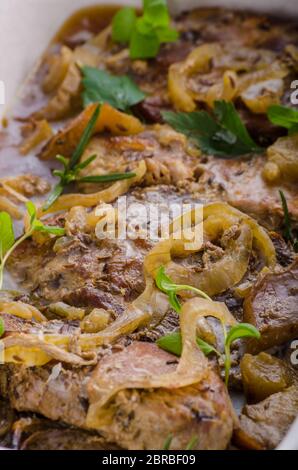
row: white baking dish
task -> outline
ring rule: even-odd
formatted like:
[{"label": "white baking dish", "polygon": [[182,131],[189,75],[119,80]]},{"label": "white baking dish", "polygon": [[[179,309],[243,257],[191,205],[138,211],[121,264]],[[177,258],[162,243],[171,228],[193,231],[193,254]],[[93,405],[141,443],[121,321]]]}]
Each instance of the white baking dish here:
[{"label": "white baking dish", "polygon": [[[119,4],[140,5],[141,1],[133,0],[14,0],[0,0],[0,81],[5,84],[6,105],[0,104],[0,117],[7,105],[11,105],[19,87],[34,64],[47,45],[50,39],[68,16],[77,9],[94,4]],[[174,13],[197,6],[223,6],[241,9],[249,9],[257,11],[263,11],[271,14],[294,15],[298,16],[298,0],[167,0]],[[298,450],[298,417],[291,429],[278,448],[284,450]],[[1,87],[0,89],[0,101],[1,99]]]}]

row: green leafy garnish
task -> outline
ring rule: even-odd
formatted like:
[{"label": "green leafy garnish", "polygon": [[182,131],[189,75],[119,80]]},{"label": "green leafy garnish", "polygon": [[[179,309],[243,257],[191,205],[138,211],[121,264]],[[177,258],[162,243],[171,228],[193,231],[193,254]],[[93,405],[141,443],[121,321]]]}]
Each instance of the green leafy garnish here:
[{"label": "green leafy garnish", "polygon": [[281,198],[282,206],[284,214],[284,233],[283,231],[284,238],[292,244],[295,252],[298,252],[298,239],[294,237],[292,227],[291,219],[286,198],[282,190],[279,190],[280,198]]},{"label": "green leafy garnish", "polygon": [[96,155],[91,156],[81,163],[80,160],[90,140],[100,112],[100,106],[98,105],[93,114],[85,129],[78,145],[69,160],[61,155],[57,155],[56,158],[63,166],[63,170],[56,170],[52,173],[61,180],[55,185],[49,196],[43,206],[43,211],[48,210],[64,191],[64,188],[73,182],[80,182],[101,183],[112,182],[120,180],[127,179],[134,177],[136,173],[114,173],[106,175],[96,175],[80,177],[80,172],[92,163],[96,157]]},{"label": "green leafy garnish", "polygon": [[181,310],[181,306],[177,296],[177,292],[185,290],[189,290],[194,292],[200,296],[206,299],[211,300],[207,294],[200,290],[192,286],[175,284],[165,272],[165,267],[161,266],[158,271],[155,280],[157,287],[163,292],[168,295],[169,302],[173,309],[179,314]]},{"label": "green leafy garnish", "polygon": [[264,150],[256,144],[249,134],[237,111],[232,103],[222,100],[215,103],[212,115],[205,111],[200,111],[188,113],[166,111],[162,113],[164,120],[176,130],[184,134],[195,142],[201,149],[205,153],[225,158],[251,153],[258,153]]},{"label": "green leafy garnish", "polygon": [[225,377],[227,387],[230,373],[231,365],[231,346],[233,342],[241,338],[248,337],[252,337],[260,340],[261,335],[259,331],[253,325],[245,323],[241,323],[232,327],[227,334],[224,329],[225,335]]},{"label": "green leafy garnish", "polygon": [[[180,332],[175,332],[164,336],[160,338],[156,341],[157,344],[160,348],[177,356],[181,356],[182,352],[182,340]],[[200,338],[197,338],[197,344],[204,354],[207,356],[212,353],[219,355],[221,354],[211,345],[206,342]]]},{"label": "green leafy garnish", "polygon": [[[226,385],[228,386],[231,364],[231,354],[230,352],[232,343],[236,340],[243,337],[253,337],[259,339],[260,337],[260,333],[252,324],[242,323],[233,326],[227,334],[225,323],[222,324],[224,339],[224,354],[222,354],[212,345],[197,337],[197,345],[206,356],[212,353],[214,353],[223,358],[225,366],[225,377]],[[163,292],[168,295],[170,305],[177,313],[181,313],[181,306],[176,293],[183,290],[190,290],[207,299],[213,301],[210,297],[202,291],[194,287],[186,285],[180,285],[174,284],[172,280],[165,274],[165,269],[162,265],[158,271],[155,280],[157,287]],[[182,340],[180,332],[175,332],[159,338],[156,342],[160,348],[180,357],[182,353]]]},{"label": "green leafy garnish", "polygon": [[19,239],[15,240],[13,229],[13,225],[11,217],[7,212],[0,212],[0,244],[1,248],[0,253],[0,289],[2,289],[4,268],[9,257],[15,249],[18,246],[25,240],[31,236],[36,231],[60,236],[64,235],[65,231],[63,228],[44,225],[42,221],[37,218],[37,213],[35,205],[30,200],[26,205],[30,220],[29,228],[25,232]]},{"label": "green leafy garnish", "polygon": [[188,451],[193,449],[193,448],[197,446],[198,442],[198,438],[195,436],[193,436],[188,443],[185,450],[189,450]]},{"label": "green leafy garnish", "polygon": [[[169,450],[171,446],[174,436],[173,434],[169,434],[166,439],[163,446],[163,450]],[[194,437],[191,438],[187,445],[185,450],[192,450],[198,443],[198,438],[194,436]]]},{"label": "green leafy garnish", "polygon": [[15,239],[13,227],[13,223],[10,215],[6,212],[0,212],[0,260],[2,260],[6,253],[12,246],[14,243]]},{"label": "green leafy garnish", "polygon": [[135,9],[131,7],[124,7],[116,13],[113,19],[112,26],[112,37],[113,41],[125,44],[129,42],[135,27],[135,24],[137,19],[137,15]]},{"label": "green leafy garnish", "polygon": [[92,67],[85,66],[82,67],[83,79],[82,81],[84,89],[83,94],[83,102],[85,107],[92,103],[97,102],[101,104],[106,102],[115,108],[128,112],[132,106],[144,100],[146,96],[134,82],[132,79],[127,76],[114,76],[104,70],[100,70]]},{"label": "green leafy garnish", "polygon": [[[227,334],[224,324],[223,326],[225,351],[223,355],[214,347],[200,338],[197,338],[197,345],[206,356],[212,353],[214,353],[223,359],[225,367],[225,379],[227,387],[231,368],[231,346],[233,342],[241,338],[248,337],[253,337],[257,339],[261,337],[260,333],[253,325],[245,323],[241,323],[232,327]],[[181,356],[182,352],[182,340],[180,332],[174,332],[158,339],[156,343],[160,348],[177,356]]]},{"label": "green leafy garnish", "polygon": [[3,320],[3,319],[0,318],[0,338],[2,337],[5,331],[5,326]]},{"label": "green leafy garnish", "polygon": [[163,450],[169,450],[173,439],[173,434],[169,434],[166,439],[163,446]]},{"label": "green leafy garnish", "polygon": [[267,111],[267,115],[270,121],[275,125],[283,127],[287,129],[289,134],[294,134],[292,133],[298,132],[298,110],[288,107],[280,105],[271,105]]},{"label": "green leafy garnish", "polygon": [[114,17],[112,23],[112,37],[114,41],[129,45],[131,59],[146,59],[156,57],[160,49],[162,43],[172,42],[177,40],[179,36],[177,31],[170,26],[170,17],[167,6],[167,0],[143,0],[143,15],[138,18],[134,9],[126,7],[118,11]]}]

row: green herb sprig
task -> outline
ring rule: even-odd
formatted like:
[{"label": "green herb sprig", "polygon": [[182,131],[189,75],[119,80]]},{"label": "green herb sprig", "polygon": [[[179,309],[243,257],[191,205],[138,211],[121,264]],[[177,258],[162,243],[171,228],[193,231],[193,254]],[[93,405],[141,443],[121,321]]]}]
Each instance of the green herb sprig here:
[{"label": "green herb sprig", "polygon": [[65,231],[63,228],[44,225],[42,221],[37,218],[37,213],[35,205],[30,200],[26,205],[30,220],[29,227],[21,237],[16,240],[14,234],[12,218],[7,212],[1,212],[0,215],[0,289],[2,289],[3,283],[3,275],[5,266],[8,259],[12,253],[20,244],[31,236],[35,232],[41,232],[60,236],[64,235]]},{"label": "green herb sprig", "polygon": [[246,338],[250,337],[251,338],[260,339],[261,335],[257,328],[251,324],[245,323],[241,323],[234,325],[227,334],[224,327],[224,334],[225,338],[224,345],[225,352],[224,356],[225,372],[225,378],[226,386],[228,387],[229,378],[231,366],[231,347],[232,343],[241,338]]},{"label": "green herb sprig", "polygon": [[0,338],[4,335],[5,331],[5,327],[4,322],[2,318],[0,318]]},{"label": "green herb sprig", "polygon": [[195,436],[193,436],[188,443],[185,450],[189,451],[194,449],[197,445],[199,441],[197,437]]},{"label": "green herb sprig", "polygon": [[129,113],[131,107],[144,100],[146,96],[132,79],[127,76],[115,76],[103,70],[87,66],[81,68],[83,76],[82,82],[83,86],[83,103],[85,107],[92,103],[97,102],[101,104],[106,102],[115,108]]},{"label": "green herb sprig", "polygon": [[[174,332],[159,338],[156,342],[159,347],[177,356],[181,356],[182,352],[182,338],[180,332]],[[216,355],[221,356],[218,350],[208,343],[201,339],[202,338],[197,337],[196,341],[198,346],[201,350],[206,356],[210,355],[211,353],[215,353]]]},{"label": "green herb sprig", "polygon": [[[228,333],[224,323],[222,322],[223,333],[224,337],[224,354],[222,354],[212,345],[199,338],[196,340],[198,346],[207,357],[210,353],[214,353],[221,357],[224,362],[225,368],[225,378],[226,386],[228,387],[229,378],[231,366],[231,346],[234,341],[244,337],[252,337],[258,339],[261,337],[260,333],[253,325],[246,323],[240,323],[231,327]],[[155,281],[157,286],[160,290],[168,295],[170,305],[175,309],[177,313],[181,313],[181,306],[176,294],[180,290],[190,290],[207,299],[212,301],[212,299],[206,294],[200,290],[190,286],[184,285],[177,285],[165,274],[165,270],[163,266],[161,266],[158,271]],[[160,338],[155,342],[160,348],[178,356],[181,356],[182,352],[182,340],[180,332],[175,332]]]},{"label": "green herb sprig", "polygon": [[295,252],[298,252],[298,239],[294,236],[292,228],[291,218],[290,215],[286,198],[282,190],[279,190],[279,194],[281,199],[283,211],[284,213],[284,230],[283,234],[285,239],[292,244]]},{"label": "green herb sprig", "polygon": [[[185,449],[186,450],[191,450],[198,445],[198,438],[195,436],[193,436],[188,443]],[[163,450],[170,450],[170,449],[174,436],[173,434],[169,434],[166,439],[163,446]]]},{"label": "green herb sprig", "polygon": [[[223,330],[224,332],[224,354],[222,354],[214,347],[200,338],[197,338],[197,345],[206,356],[214,353],[223,360],[225,368],[225,381],[227,386],[228,386],[231,364],[231,346],[233,342],[241,338],[248,337],[252,337],[260,340],[260,333],[253,325],[245,323],[241,323],[232,327],[227,334],[225,327]],[[175,332],[160,338],[156,341],[157,344],[161,349],[181,357],[182,351],[182,340],[180,332]]]},{"label": "green herb sprig", "polygon": [[160,49],[162,43],[172,42],[177,40],[179,36],[177,31],[171,27],[169,14],[166,0],[143,0],[143,15],[138,17],[134,8],[127,7],[119,10],[114,17],[112,23],[112,37],[114,41],[124,44],[129,44],[130,56],[133,59],[146,59],[156,57]]},{"label": "green herb sprig", "polygon": [[275,125],[286,128],[288,130],[289,136],[297,132],[298,132],[298,110],[296,109],[280,105],[273,105],[268,108],[267,112],[267,116],[270,121]]},{"label": "green herb sprig", "polygon": [[183,291],[187,290],[195,292],[198,295],[208,300],[212,299],[204,292],[192,286],[186,285],[180,285],[176,284],[167,276],[165,272],[165,267],[161,266],[158,271],[155,280],[157,287],[163,292],[168,295],[169,302],[173,309],[179,314],[181,310],[181,305],[178,299],[177,294],[179,291]]},{"label": "green herb sprig", "polygon": [[199,111],[188,113],[166,111],[162,113],[164,120],[176,130],[184,134],[198,145],[203,152],[223,158],[229,158],[246,154],[263,152],[264,149],[257,145],[251,137],[234,106],[233,103],[221,100],[215,102],[212,115],[205,111]]},{"label": "green herb sprig", "polygon": [[169,434],[165,440],[164,444],[163,445],[163,450],[169,450],[174,436],[172,435],[174,434]]},{"label": "green herb sprig", "polygon": [[114,173],[106,175],[95,175],[83,177],[80,177],[80,172],[91,164],[95,159],[97,155],[92,155],[83,162],[79,163],[82,156],[90,140],[100,112],[100,106],[98,105],[95,110],[83,133],[78,145],[77,146],[70,159],[68,159],[61,155],[57,155],[56,158],[63,166],[63,170],[56,170],[52,173],[61,179],[54,187],[43,206],[43,211],[48,210],[63,192],[66,186],[73,182],[84,183],[82,182],[99,183],[114,182],[114,181],[132,178],[136,174],[131,172],[123,173]]}]

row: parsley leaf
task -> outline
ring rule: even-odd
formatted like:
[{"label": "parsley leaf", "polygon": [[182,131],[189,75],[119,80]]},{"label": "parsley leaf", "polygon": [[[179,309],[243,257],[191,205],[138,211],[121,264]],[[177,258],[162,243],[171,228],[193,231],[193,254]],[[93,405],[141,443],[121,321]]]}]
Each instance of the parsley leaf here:
[{"label": "parsley leaf", "polygon": [[298,132],[298,110],[288,107],[280,105],[271,105],[267,111],[267,115],[270,121],[274,124],[288,129],[289,134],[294,134],[292,133]]},{"label": "parsley leaf", "polygon": [[104,70],[100,70],[92,67],[85,66],[82,67],[83,79],[82,81],[84,89],[83,94],[83,100],[84,106],[88,106],[91,103],[97,102],[102,103],[106,102],[115,108],[128,112],[132,106],[144,100],[146,96],[134,82],[127,76],[114,76]]},{"label": "parsley leaf", "polygon": [[137,17],[135,9],[131,7],[125,7],[116,13],[113,19],[112,38],[115,42],[124,43],[128,43],[134,29]]},{"label": "parsley leaf", "polygon": [[143,0],[143,16],[137,17],[135,10],[126,7],[117,12],[112,21],[112,37],[114,41],[130,45],[130,55],[132,59],[146,59],[156,57],[162,43],[177,41],[179,36],[177,31],[170,26],[170,18],[166,0]]},{"label": "parsley leaf", "polygon": [[201,149],[205,153],[225,158],[251,153],[258,153],[264,151],[253,140],[249,134],[238,113],[232,103],[222,100],[215,102],[213,113],[212,115],[205,111],[200,111],[188,113],[178,113],[167,111],[162,113],[164,120],[176,130],[184,134],[195,142]]}]

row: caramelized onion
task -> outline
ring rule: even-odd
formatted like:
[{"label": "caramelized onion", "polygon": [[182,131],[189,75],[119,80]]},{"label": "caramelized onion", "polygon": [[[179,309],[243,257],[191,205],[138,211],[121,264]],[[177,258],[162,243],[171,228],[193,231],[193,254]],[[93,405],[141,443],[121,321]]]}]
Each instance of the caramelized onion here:
[{"label": "caramelized onion", "polygon": [[43,322],[47,320],[38,309],[33,306],[29,304],[24,303],[20,301],[0,301],[0,313],[10,314],[26,320],[31,320],[33,319],[39,322]]},{"label": "caramelized onion", "polygon": [[11,216],[12,217],[16,219],[20,219],[22,218],[22,214],[18,207],[6,197],[0,195],[0,211],[4,211],[8,212]]},{"label": "caramelized onion", "polygon": [[182,354],[178,366],[174,372],[166,374],[151,376],[139,374],[134,377],[121,374],[121,371],[113,369],[103,374],[100,368],[94,374],[88,385],[88,390],[90,405],[87,416],[86,424],[89,427],[98,429],[107,419],[113,417],[113,408],[109,407],[109,403],[120,390],[136,388],[143,389],[162,388],[177,389],[200,382],[208,371],[208,361],[197,345],[196,340],[196,328],[198,320],[203,317],[209,316],[213,316],[225,321],[229,324],[233,324],[235,321],[231,316],[224,304],[217,303],[203,299],[198,298],[189,301],[184,304],[180,316],[180,325],[182,340]]},{"label": "caramelized onion", "polygon": [[190,76],[196,73],[208,72],[212,58],[221,53],[221,47],[217,44],[205,44],[198,47],[192,51],[184,62],[176,63],[170,66],[168,80],[168,88],[171,101],[174,103],[176,109],[181,111],[190,112],[195,110],[196,104],[188,85],[188,80]]},{"label": "caramelized onion", "polygon": [[164,294],[157,290],[152,279],[148,279],[146,283],[146,289],[136,300],[132,302],[125,312],[106,328],[100,332],[95,334],[82,334],[78,340],[82,350],[88,350],[106,344],[113,342],[123,335],[131,333],[140,327],[150,323],[152,321],[158,322],[166,313],[169,308],[167,298]]},{"label": "caramelized onion", "polygon": [[279,102],[284,88],[283,79],[289,74],[289,68],[283,63],[274,59],[274,55],[269,51],[261,49],[257,51],[247,48],[235,49],[230,50],[216,43],[202,45],[193,50],[183,62],[173,64],[169,69],[168,84],[169,96],[177,110],[191,112],[195,110],[198,102],[205,102],[211,109],[216,100],[233,101],[239,96],[249,109],[256,113],[265,113],[269,105]]},{"label": "caramelized onion", "polygon": [[4,347],[4,363],[12,363],[21,364],[27,367],[42,366],[44,365],[53,359],[62,362],[70,363],[74,366],[82,366],[96,363],[96,354],[90,354],[90,358],[86,360],[76,354],[68,352],[60,347],[45,340],[40,339],[33,335],[20,333],[20,334],[11,335],[6,337],[2,340]]},{"label": "caramelized onion", "polygon": [[274,168],[275,170],[275,177],[273,178],[274,182],[278,182],[279,179],[284,179],[285,181],[298,182],[298,160],[297,156],[298,142],[298,133],[285,137],[281,137],[271,146],[267,150],[267,155],[268,161],[265,166],[263,174],[266,179],[268,174],[271,175]]},{"label": "caramelized onion", "polygon": [[26,155],[37,146],[41,144],[42,142],[46,141],[52,137],[53,133],[52,129],[47,120],[43,119],[38,121],[34,123],[35,127],[31,134],[23,141],[20,147],[20,154]]},{"label": "caramelized onion", "polygon": [[195,287],[201,290],[211,296],[224,292],[241,281],[247,270],[252,246],[252,236],[251,229],[245,224],[239,225],[239,234],[236,239],[232,238],[228,243],[223,257],[200,272],[194,272],[185,267],[173,262],[169,263],[166,269],[167,273],[176,284],[187,284]]},{"label": "caramelized onion", "polygon": [[146,164],[143,160],[139,162],[137,167],[133,171],[136,175],[136,176],[125,180],[117,181],[109,187],[96,193],[86,194],[69,194],[63,195],[46,211],[39,210],[39,215],[45,215],[51,213],[68,210],[75,206],[92,207],[96,206],[103,202],[108,203],[113,201],[128,191],[131,186],[140,182],[146,173]]},{"label": "caramelized onion", "polygon": [[276,261],[276,255],[274,246],[270,238],[265,229],[260,226],[255,220],[239,210],[225,203],[217,202],[219,203],[212,203],[204,206],[204,219],[211,215],[217,215],[223,218],[227,216],[233,216],[238,217],[238,220],[242,220],[249,225],[252,231],[253,235],[253,243],[260,253],[264,258],[266,265],[271,268],[275,267]]},{"label": "caramelized onion", "polygon": [[[73,120],[64,128],[57,133],[48,143],[43,149],[40,154],[40,158],[45,159],[50,159],[56,157],[56,155],[62,155],[69,158],[77,146],[84,131],[96,109],[99,104],[95,103],[90,105],[85,109]],[[105,102],[101,107],[99,116],[94,128],[93,133],[94,134],[105,132],[109,132],[114,135],[127,135],[138,134],[144,130],[144,128],[140,121],[135,117],[117,110]]]},{"label": "caramelized onion", "polygon": [[[185,257],[192,252],[185,249],[185,238],[175,239],[175,232],[166,240],[159,242],[146,256],[144,263],[146,273],[154,278],[160,266],[165,266],[167,274],[178,284],[186,284],[191,285],[205,292],[209,295],[215,295],[226,290],[240,282],[247,270],[253,243],[260,252],[269,267],[273,267],[276,261],[275,250],[271,240],[265,231],[250,217],[225,203],[213,203],[203,207],[203,220],[198,220],[198,225],[203,224],[204,241],[214,241],[221,237],[228,228],[233,228],[236,236],[231,237],[226,244],[225,253],[221,259],[215,262],[209,267],[198,272],[193,272],[188,268],[173,262],[172,257]],[[191,219],[196,215],[193,210],[188,219],[188,223],[195,222]],[[172,232],[176,224],[172,223]],[[201,247],[193,251],[201,251]],[[183,227],[188,228],[185,222]]]}]

